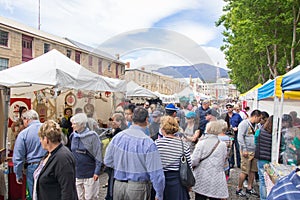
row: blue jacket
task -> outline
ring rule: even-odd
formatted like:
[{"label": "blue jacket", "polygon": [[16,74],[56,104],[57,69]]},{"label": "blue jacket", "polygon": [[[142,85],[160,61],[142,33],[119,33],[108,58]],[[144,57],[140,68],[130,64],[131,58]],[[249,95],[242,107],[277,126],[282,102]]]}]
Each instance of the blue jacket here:
[{"label": "blue jacket", "polygon": [[83,132],[79,133],[75,132],[74,131],[70,137],[71,141],[71,150],[74,156],[76,163],[76,178],[92,178],[94,174],[99,175],[100,175],[101,166],[102,158],[102,145],[97,133],[86,128]]},{"label": "blue jacket", "polygon": [[202,130],[200,131],[204,133],[206,126],[206,124],[209,122],[207,121],[205,115],[206,117],[206,112],[211,109],[209,108],[205,110],[204,110],[202,106],[200,106],[198,110],[198,116],[200,120],[199,123],[199,129]]}]

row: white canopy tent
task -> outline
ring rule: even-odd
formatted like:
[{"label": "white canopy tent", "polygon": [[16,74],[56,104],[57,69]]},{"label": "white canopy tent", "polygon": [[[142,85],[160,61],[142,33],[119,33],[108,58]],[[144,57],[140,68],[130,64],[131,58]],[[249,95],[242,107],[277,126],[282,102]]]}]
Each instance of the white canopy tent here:
[{"label": "white canopy tent", "polygon": [[158,91],[153,92],[163,101],[161,102],[166,104],[169,103],[179,103],[179,99],[176,94],[171,95],[167,95],[159,93]]},{"label": "white canopy tent", "polygon": [[105,77],[94,73],[81,66],[55,49],[32,60],[14,67],[1,71],[0,72],[0,85],[12,88],[11,94],[18,94],[35,91],[47,88],[54,88],[58,90],[67,89],[72,89],[96,91],[122,92],[126,92],[126,82],[122,80]]},{"label": "white canopy tent", "polygon": [[7,133],[8,112],[10,95],[25,95],[43,89],[53,89],[56,93],[61,90],[68,89],[85,90],[99,92],[105,91],[112,92],[126,92],[126,82],[122,80],[104,77],[94,73],[81,66],[55,49],[51,51],[25,63],[18,65],[2,71],[0,71],[0,87],[4,92],[4,115],[5,121],[4,128],[4,146]]},{"label": "white canopy tent", "polygon": [[158,96],[153,92],[139,85],[133,81],[129,81],[131,82],[127,83],[127,90],[126,94],[127,98],[134,97],[138,97],[153,98],[157,98]]}]

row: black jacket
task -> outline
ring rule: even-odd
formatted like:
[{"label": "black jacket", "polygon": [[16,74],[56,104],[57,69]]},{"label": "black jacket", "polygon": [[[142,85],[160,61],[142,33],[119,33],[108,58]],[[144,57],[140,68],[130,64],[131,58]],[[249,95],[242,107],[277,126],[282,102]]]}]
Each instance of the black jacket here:
[{"label": "black jacket", "polygon": [[76,189],[75,180],[75,160],[72,153],[70,152],[68,148],[60,144],[55,150],[51,152],[51,156],[49,158],[46,164],[41,171],[39,177],[37,181],[36,188],[38,200],[78,200]]},{"label": "black jacket", "polygon": [[271,161],[272,142],[272,133],[269,133],[262,128],[258,131],[260,131],[260,133],[258,137],[255,152],[255,158],[259,160],[264,160]]}]

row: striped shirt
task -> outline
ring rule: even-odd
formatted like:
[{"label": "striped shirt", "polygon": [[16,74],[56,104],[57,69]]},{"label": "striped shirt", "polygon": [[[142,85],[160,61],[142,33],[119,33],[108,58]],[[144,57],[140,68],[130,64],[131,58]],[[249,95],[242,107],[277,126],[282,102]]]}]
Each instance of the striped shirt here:
[{"label": "striped shirt", "polygon": [[297,173],[300,169],[296,169],[287,176],[284,177],[278,181],[272,189],[268,197],[267,196],[267,200],[293,200],[300,199],[300,177]]},{"label": "striped shirt", "polygon": [[[179,171],[180,158],[182,154],[182,144],[180,139],[174,138],[165,137],[155,141],[160,154],[161,159],[164,171]],[[190,149],[187,143],[183,142],[184,146],[184,153],[191,168],[192,168],[190,153]]]}]

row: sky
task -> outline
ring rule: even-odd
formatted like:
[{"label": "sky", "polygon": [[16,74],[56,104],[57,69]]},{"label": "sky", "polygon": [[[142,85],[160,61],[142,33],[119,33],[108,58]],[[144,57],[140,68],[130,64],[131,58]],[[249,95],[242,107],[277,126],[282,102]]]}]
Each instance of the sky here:
[{"label": "sky", "polygon": [[119,55],[121,61],[130,63],[133,68],[145,65],[158,65],[163,66],[178,65],[186,65],[202,63],[212,64],[219,67],[226,68],[226,62],[224,54],[220,50],[223,38],[222,35],[223,27],[216,27],[215,23],[222,14],[222,7],[226,4],[221,0],[53,0],[49,1],[43,0],[0,0],[0,16],[12,19],[34,28],[38,28],[38,23],[40,18],[40,29],[44,31],[60,37],[65,37],[79,42],[105,51],[113,55]]}]

